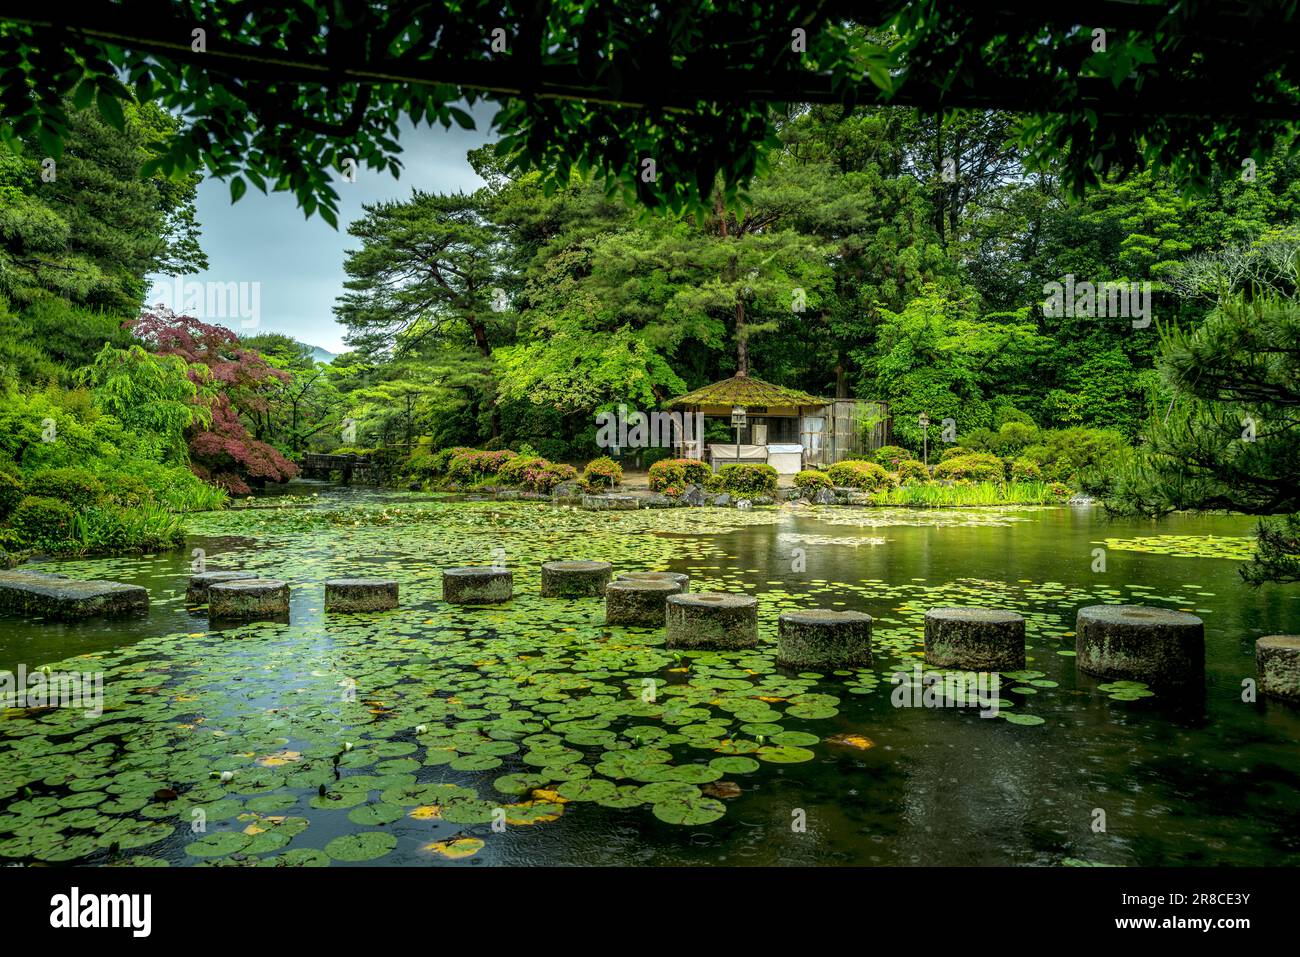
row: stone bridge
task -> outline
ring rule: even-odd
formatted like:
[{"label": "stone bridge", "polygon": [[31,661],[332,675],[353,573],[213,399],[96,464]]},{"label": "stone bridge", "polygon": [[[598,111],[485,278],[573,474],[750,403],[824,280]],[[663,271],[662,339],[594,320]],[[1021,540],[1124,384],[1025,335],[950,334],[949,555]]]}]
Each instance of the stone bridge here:
[{"label": "stone bridge", "polygon": [[307,453],[302,456],[300,464],[302,477],[328,480],[334,477],[336,473],[344,484],[382,484],[386,476],[386,469],[378,463],[365,456],[346,454],[342,455],[311,453]]}]

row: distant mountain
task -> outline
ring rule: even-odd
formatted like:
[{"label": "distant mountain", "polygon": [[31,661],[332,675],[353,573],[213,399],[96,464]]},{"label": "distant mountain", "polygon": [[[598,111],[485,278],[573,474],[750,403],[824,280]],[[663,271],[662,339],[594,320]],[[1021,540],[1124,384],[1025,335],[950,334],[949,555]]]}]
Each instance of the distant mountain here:
[{"label": "distant mountain", "polygon": [[312,358],[313,362],[320,362],[330,364],[337,354],[332,353],[321,347],[303,343],[312,349]]}]

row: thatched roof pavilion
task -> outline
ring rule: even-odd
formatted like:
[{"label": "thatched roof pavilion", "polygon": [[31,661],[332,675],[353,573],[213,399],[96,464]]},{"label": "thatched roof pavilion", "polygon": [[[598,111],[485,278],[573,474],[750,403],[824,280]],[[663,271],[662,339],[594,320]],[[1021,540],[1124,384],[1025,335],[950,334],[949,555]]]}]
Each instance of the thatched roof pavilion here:
[{"label": "thatched roof pavilion", "polygon": [[[822,445],[819,433],[826,429],[825,411],[830,401],[799,390],[776,385],[739,372],[733,377],[707,385],[670,401],[667,405],[694,417],[703,428],[691,429],[688,440],[679,444],[678,455],[709,460],[715,468],[727,463],[762,462],[774,465],[781,474],[792,474],[804,467],[805,450]],[[711,418],[714,426],[725,424],[736,437],[732,443],[705,443],[703,433]],[[732,412],[744,409],[744,424],[736,428]]]},{"label": "thatched roof pavilion", "polygon": [[731,408],[737,406],[789,410],[770,414],[797,415],[800,408],[827,406],[830,400],[817,397],[802,391],[772,384],[740,372],[734,376],[702,387],[668,402],[668,407],[719,409],[718,414],[730,414]]}]

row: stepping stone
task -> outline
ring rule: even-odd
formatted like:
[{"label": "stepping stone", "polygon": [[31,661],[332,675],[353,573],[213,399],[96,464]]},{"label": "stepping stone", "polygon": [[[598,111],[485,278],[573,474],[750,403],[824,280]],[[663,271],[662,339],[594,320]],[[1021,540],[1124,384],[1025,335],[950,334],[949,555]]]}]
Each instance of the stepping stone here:
[{"label": "stepping stone", "polygon": [[1205,658],[1204,627],[1201,619],[1191,614],[1157,607],[1122,605],[1095,605],[1080,608],[1076,621],[1076,662],[1081,671],[1100,677],[1140,681],[1155,685],[1187,685],[1203,683]]},{"label": "stepping stone", "polygon": [[926,662],[933,666],[975,671],[1006,671],[1023,669],[1025,665],[1025,625],[1023,617],[1011,611],[971,607],[950,607],[926,610],[925,619],[924,649]]},{"label": "stepping stone", "polygon": [[683,573],[669,572],[645,571],[641,572],[634,572],[622,573],[617,576],[617,580],[663,581],[672,582],[678,584],[682,593],[686,593],[690,591],[688,575]]},{"label": "stepping stone", "polygon": [[674,594],[668,598],[666,613],[667,646],[671,648],[726,650],[749,648],[757,645],[757,600],[751,596],[719,593]]},{"label": "stepping stone", "polygon": [[1265,694],[1300,704],[1300,635],[1274,635],[1258,638],[1255,647],[1256,659],[1260,690]]},{"label": "stepping stone", "polygon": [[871,638],[872,632],[872,617],[862,612],[817,609],[802,611],[786,611],[778,618],[778,663],[789,667],[829,669],[868,666],[872,664]]},{"label": "stepping stone", "polygon": [[555,504],[581,505],[585,493],[579,482],[561,482],[554,487],[551,492],[551,499]]},{"label": "stepping stone", "polygon": [[396,608],[399,603],[399,586],[396,580],[358,578],[354,579],[333,579],[325,581],[325,611],[330,612],[360,612],[381,611]]},{"label": "stepping stone", "polygon": [[542,564],[540,593],[542,597],[599,597],[604,595],[611,576],[612,566],[609,562],[587,561],[555,561]]},{"label": "stepping stone", "polygon": [[588,510],[636,510],[639,506],[639,499],[636,495],[624,494],[610,494],[606,495],[583,495],[581,502],[581,508]]},{"label": "stepping stone", "polygon": [[276,579],[245,578],[240,580],[214,583],[208,588],[208,610],[209,620],[272,620],[288,618],[290,590],[286,582]]},{"label": "stepping stone", "polygon": [[78,620],[97,616],[116,617],[147,612],[149,604],[148,591],[140,586],[103,580],[73,580],[61,575],[30,571],[2,571],[0,575],[0,611],[63,620]]},{"label": "stepping stone", "polygon": [[487,566],[444,569],[442,575],[443,597],[448,603],[467,604],[490,604],[508,601],[512,597],[513,579],[511,570]]},{"label": "stepping stone", "polygon": [[666,601],[669,597],[680,593],[682,587],[676,582],[664,580],[621,579],[606,586],[606,625],[661,627],[665,624]]},{"label": "stepping stone", "polygon": [[189,580],[186,596],[187,605],[199,605],[206,604],[209,598],[208,591],[212,585],[217,583],[257,578],[254,573],[235,571],[210,571],[192,575]]}]

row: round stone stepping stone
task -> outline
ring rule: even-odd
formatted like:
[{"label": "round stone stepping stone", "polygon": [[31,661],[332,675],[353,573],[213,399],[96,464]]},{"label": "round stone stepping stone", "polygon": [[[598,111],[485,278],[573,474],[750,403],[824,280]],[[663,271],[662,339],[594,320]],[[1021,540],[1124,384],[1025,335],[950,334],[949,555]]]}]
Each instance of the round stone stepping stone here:
[{"label": "round stone stepping stone", "polygon": [[1018,670],[1025,668],[1025,624],[1022,616],[1011,611],[973,607],[946,607],[926,610],[925,619],[924,649],[926,662],[934,666],[976,671]]},{"label": "round stone stepping stone", "polygon": [[212,585],[217,583],[257,578],[254,573],[235,571],[209,571],[192,575],[189,580],[186,596],[187,603],[193,605],[204,604],[208,602],[208,591]]},{"label": "round stone stepping stone", "polygon": [[1076,663],[1084,672],[1101,677],[1168,685],[1203,683],[1205,654],[1203,621],[1194,615],[1158,607],[1123,605],[1095,605],[1080,608],[1076,621]]},{"label": "round stone stepping stone", "polygon": [[541,570],[541,597],[599,597],[604,595],[612,573],[612,566],[609,562],[587,561],[555,561],[544,563]]},{"label": "round stone stepping stone", "polygon": [[467,604],[490,604],[508,601],[513,595],[513,576],[511,570],[484,566],[445,569],[442,574],[443,597],[448,603]]},{"label": "round stone stepping stone", "polygon": [[75,621],[97,616],[116,617],[146,613],[149,605],[148,591],[140,586],[102,580],[74,580],[60,574],[49,574],[26,570],[0,571],[0,612],[43,617],[63,621]]},{"label": "round stone stepping stone", "polygon": [[395,580],[358,578],[354,579],[333,579],[325,581],[325,610],[331,612],[363,612],[389,610],[397,607],[399,603],[399,586]]},{"label": "round stone stepping stone", "polygon": [[689,576],[685,573],[644,571],[642,572],[634,572],[622,573],[617,576],[619,580],[667,581],[679,584],[681,593],[686,593],[690,592],[689,583]]},{"label": "round stone stepping stone", "polygon": [[872,662],[871,640],[872,617],[862,612],[819,609],[783,612],[778,618],[778,663],[792,667],[823,669],[869,666]]},{"label": "round stone stepping stone", "polygon": [[665,611],[667,598],[682,591],[677,583],[669,581],[630,579],[621,579],[610,583],[606,587],[606,625],[661,627],[665,624]]},{"label": "round stone stepping stone", "polygon": [[758,643],[757,626],[757,600],[751,596],[719,593],[686,593],[668,597],[666,613],[667,646],[673,648],[727,650],[754,647]]},{"label": "round stone stepping stone", "polygon": [[1300,635],[1273,635],[1259,638],[1255,646],[1256,659],[1260,690],[1266,694],[1300,704]]},{"label": "round stone stepping stone", "polygon": [[208,589],[208,611],[210,619],[249,620],[282,618],[289,614],[289,585],[282,580],[272,579],[244,578],[240,580],[214,583]]}]

